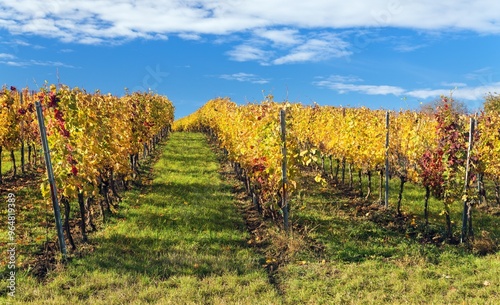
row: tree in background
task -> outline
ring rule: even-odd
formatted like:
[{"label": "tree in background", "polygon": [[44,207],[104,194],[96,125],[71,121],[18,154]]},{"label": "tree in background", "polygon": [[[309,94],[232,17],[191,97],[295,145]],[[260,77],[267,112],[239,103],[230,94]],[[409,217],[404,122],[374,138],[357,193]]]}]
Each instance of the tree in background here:
[{"label": "tree in background", "polygon": [[[451,95],[447,103],[452,112],[461,115],[469,114],[470,112],[465,102],[451,98]],[[443,106],[443,102],[442,99],[436,99],[429,102],[423,103],[420,106],[420,107],[419,111],[428,114],[435,114],[438,108],[439,107]]]},{"label": "tree in background", "polygon": [[493,113],[500,114],[500,94],[495,93],[491,93],[486,97],[484,105],[484,111],[487,113]]}]

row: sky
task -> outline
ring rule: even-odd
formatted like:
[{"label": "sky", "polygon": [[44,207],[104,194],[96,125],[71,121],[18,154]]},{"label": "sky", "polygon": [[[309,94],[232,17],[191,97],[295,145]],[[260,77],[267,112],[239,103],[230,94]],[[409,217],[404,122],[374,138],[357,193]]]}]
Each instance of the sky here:
[{"label": "sky", "polygon": [[259,102],[269,95],[273,95],[275,100],[334,106],[369,107],[375,109],[416,109],[421,104],[438,99],[442,95],[450,95],[466,104],[471,111],[480,109],[487,93],[500,92],[500,0],[310,0],[306,1],[268,0],[103,0],[96,1],[62,0],[45,1],[23,0],[0,0],[0,85],[37,88],[47,83],[57,83],[120,96],[129,91],[153,91],[168,97],[176,106],[176,119],[190,114],[212,98],[229,96],[235,103]]}]

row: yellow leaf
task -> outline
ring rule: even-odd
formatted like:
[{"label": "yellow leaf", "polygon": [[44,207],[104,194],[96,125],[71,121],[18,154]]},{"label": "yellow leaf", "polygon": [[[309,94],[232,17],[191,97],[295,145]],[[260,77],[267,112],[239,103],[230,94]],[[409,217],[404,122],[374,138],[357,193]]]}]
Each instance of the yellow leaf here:
[{"label": "yellow leaf", "polygon": [[47,182],[42,182],[40,186],[41,191],[42,195],[42,196],[46,198],[50,196],[50,190],[49,183]]},{"label": "yellow leaf", "polygon": [[321,177],[321,174],[317,174],[319,175],[316,175],[315,179],[314,177],[315,182],[320,183],[324,186],[324,185],[328,184],[327,183],[325,179]]}]

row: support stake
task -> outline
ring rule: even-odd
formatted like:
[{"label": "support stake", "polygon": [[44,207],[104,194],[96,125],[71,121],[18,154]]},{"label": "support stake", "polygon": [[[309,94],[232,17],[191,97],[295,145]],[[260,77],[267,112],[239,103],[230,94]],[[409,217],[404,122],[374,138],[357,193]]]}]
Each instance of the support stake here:
[{"label": "support stake", "polygon": [[46,131],[42,109],[42,107],[39,101],[35,102],[36,108],[38,121],[44,154],[47,171],[50,187],[51,197],[53,205],[55,219],[58,238],[60,249],[64,259],[66,259],[66,247],[63,232],[59,206],[56,185],[52,165],[51,161],[49,148],[47,140]]}]

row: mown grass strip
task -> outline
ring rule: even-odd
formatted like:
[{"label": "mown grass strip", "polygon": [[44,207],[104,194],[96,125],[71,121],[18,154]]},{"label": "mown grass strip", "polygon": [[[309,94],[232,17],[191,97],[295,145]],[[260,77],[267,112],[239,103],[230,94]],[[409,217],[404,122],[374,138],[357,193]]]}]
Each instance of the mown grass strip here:
[{"label": "mown grass strip", "polygon": [[163,154],[154,167],[154,178],[145,189],[132,191],[127,194],[118,214],[106,226],[103,230],[90,237],[96,245],[94,252],[81,258],[75,258],[64,268],[48,275],[46,282],[42,283],[25,274],[18,274],[16,297],[13,304],[233,304],[280,304],[280,297],[268,282],[266,272],[259,263],[259,257],[247,244],[248,234],[243,220],[234,205],[230,185],[222,180],[219,174],[219,164],[214,154],[210,149],[203,135],[194,133],[174,133],[168,141]]},{"label": "mown grass strip", "polygon": [[[497,304],[500,296],[500,252],[484,256],[476,255],[463,246],[445,244],[430,244],[421,242],[418,236],[412,236],[413,226],[409,225],[406,232],[382,226],[372,214],[384,215],[382,211],[373,210],[367,213],[358,213],[356,207],[360,206],[359,202],[343,193],[317,183],[311,182],[306,185],[307,193],[293,203],[297,209],[292,210],[292,218],[295,223],[308,228],[309,237],[323,244],[323,251],[315,254],[305,250],[296,254],[299,259],[280,268],[277,277],[286,304]],[[491,216],[475,213],[476,228],[485,227]],[[488,227],[492,232],[498,232],[498,224]],[[309,181],[313,181],[314,173],[310,173]],[[477,234],[477,240],[481,238],[480,230]]]}]

